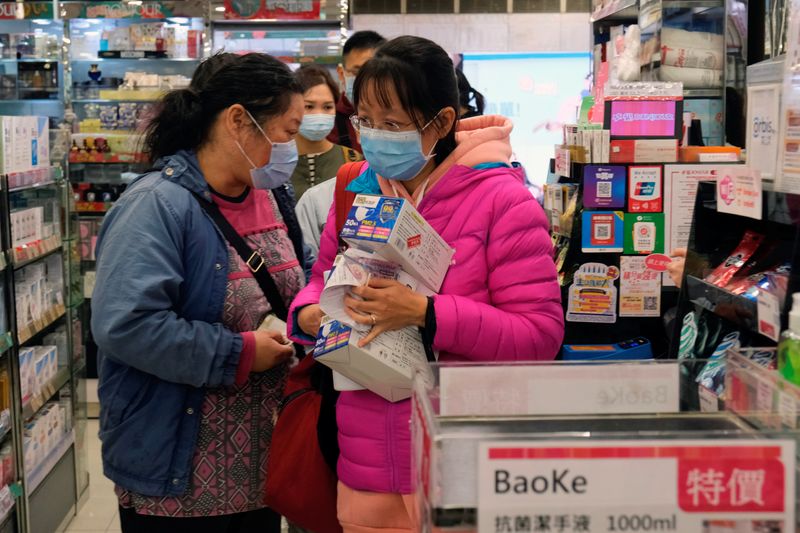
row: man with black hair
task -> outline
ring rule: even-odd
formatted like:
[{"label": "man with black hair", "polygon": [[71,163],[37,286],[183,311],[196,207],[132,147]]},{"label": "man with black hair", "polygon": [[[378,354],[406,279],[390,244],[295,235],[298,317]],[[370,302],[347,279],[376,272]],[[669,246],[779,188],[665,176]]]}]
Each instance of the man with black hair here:
[{"label": "man with black hair", "polygon": [[344,43],[342,63],[338,65],[337,70],[342,91],[336,107],[336,115],[335,126],[328,138],[332,143],[349,147],[361,153],[361,147],[350,119],[355,112],[353,105],[353,86],[356,76],[363,65],[374,56],[376,50],[387,40],[375,31],[366,30],[356,32]]}]

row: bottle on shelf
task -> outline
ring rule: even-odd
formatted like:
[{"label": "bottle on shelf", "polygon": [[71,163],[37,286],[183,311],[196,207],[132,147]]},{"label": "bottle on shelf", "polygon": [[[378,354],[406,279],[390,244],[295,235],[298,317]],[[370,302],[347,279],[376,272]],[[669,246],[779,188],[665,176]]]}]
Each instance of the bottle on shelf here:
[{"label": "bottle on shelf", "polygon": [[789,321],[788,328],[782,333],[778,347],[778,370],[785,379],[796,385],[800,385],[800,292],[792,295],[793,304],[789,315]]}]

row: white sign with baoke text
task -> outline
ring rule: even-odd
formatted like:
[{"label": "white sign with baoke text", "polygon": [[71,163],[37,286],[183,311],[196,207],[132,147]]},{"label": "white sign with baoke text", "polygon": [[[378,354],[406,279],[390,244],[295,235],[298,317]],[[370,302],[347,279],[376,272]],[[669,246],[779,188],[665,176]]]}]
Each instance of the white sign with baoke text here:
[{"label": "white sign with baoke text", "polygon": [[[488,442],[479,445],[478,533],[509,533],[543,531],[582,532],[655,531],[689,533],[728,531],[743,533],[767,531],[795,532],[795,442],[790,440],[730,440],[660,440]],[[734,529],[717,529],[724,525],[734,525]]]}]

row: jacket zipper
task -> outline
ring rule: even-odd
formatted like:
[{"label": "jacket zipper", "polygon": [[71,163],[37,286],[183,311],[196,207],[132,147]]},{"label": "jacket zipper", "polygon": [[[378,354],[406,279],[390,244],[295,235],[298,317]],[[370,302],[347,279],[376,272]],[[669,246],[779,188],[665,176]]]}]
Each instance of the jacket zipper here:
[{"label": "jacket zipper", "polygon": [[394,445],[395,447],[393,426],[394,420],[394,404],[390,402],[388,416],[386,417],[388,425],[386,429],[387,435],[387,445],[388,459],[391,487],[392,492],[399,492],[399,489],[396,485],[395,473],[396,469],[394,453]]}]

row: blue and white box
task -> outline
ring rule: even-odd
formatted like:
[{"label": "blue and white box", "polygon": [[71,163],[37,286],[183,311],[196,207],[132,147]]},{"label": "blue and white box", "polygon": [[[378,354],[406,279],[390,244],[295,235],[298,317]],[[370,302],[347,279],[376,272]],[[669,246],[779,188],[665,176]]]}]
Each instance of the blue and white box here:
[{"label": "blue and white box", "polygon": [[408,201],[399,198],[365,195],[357,195],[341,233],[342,239],[350,245],[361,250],[376,253],[386,260],[396,263],[406,272],[437,293],[440,289],[455,252],[447,243],[424,219]]},{"label": "blue and white box", "polygon": [[395,402],[410,398],[412,391],[412,382],[416,371],[430,372],[429,366],[419,330],[411,327],[383,333],[363,348],[358,346],[359,341],[366,336],[369,332],[360,332],[335,320],[328,320],[323,323],[319,332],[314,353],[315,360],[333,369],[352,381],[391,402]]}]

